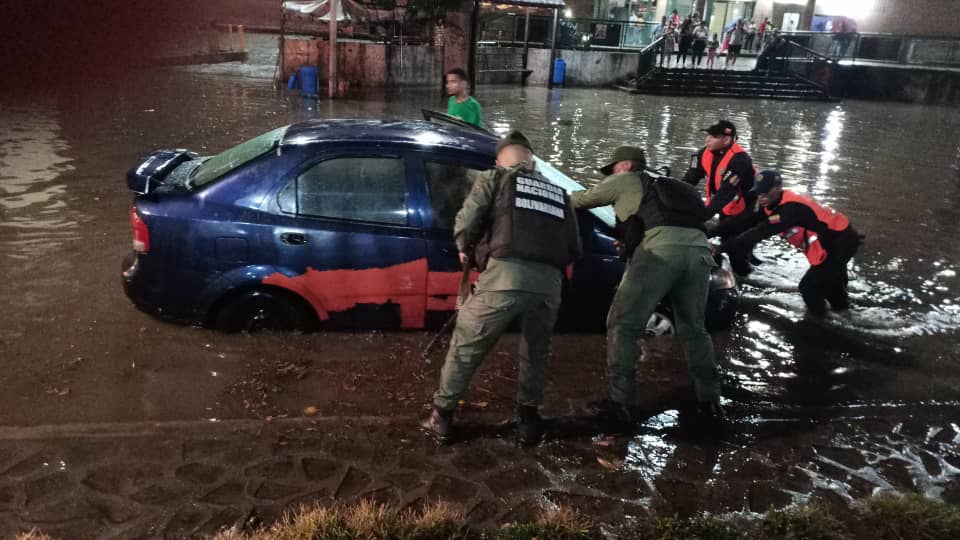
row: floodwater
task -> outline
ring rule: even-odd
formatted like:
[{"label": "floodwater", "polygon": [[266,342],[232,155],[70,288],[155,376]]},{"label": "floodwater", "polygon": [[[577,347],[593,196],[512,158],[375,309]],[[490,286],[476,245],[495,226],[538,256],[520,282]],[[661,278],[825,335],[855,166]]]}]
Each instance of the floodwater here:
[{"label": "floodwater", "polygon": [[[742,285],[743,311],[732,330],[715,336],[726,377],[725,393],[731,413],[730,430],[718,446],[687,440],[670,392],[688,387],[678,354],[667,346],[640,370],[649,406],[658,411],[639,436],[619,442],[619,470],[638,475],[653,487],[660,476],[678,475],[700,487],[773,474],[787,502],[823,489],[843,497],[860,497],[884,489],[913,490],[948,499],[960,495],[960,143],[960,117],[955,109],[887,103],[849,102],[834,104],[634,96],[610,90],[481,87],[477,93],[488,125],[500,133],[516,128],[528,135],[542,157],[586,184],[600,179],[596,169],[620,143],[643,146],[654,165],[670,165],[678,174],[702,142],[700,129],[723,117],[735,122],[758,167],[781,169],[786,184],[844,212],[867,239],[854,261],[850,288],[855,308],[822,321],[806,319],[797,286],[807,264],[784,243],[769,240],[756,252],[764,262]],[[322,414],[421,414],[436,378],[437,366],[420,364],[417,348],[429,336],[408,333],[295,336],[231,336],[164,323],[136,311],[121,293],[119,262],[130,246],[125,171],[147,150],[176,146],[211,154],[279,125],[314,117],[419,117],[421,108],[443,108],[440,88],[373,91],[334,102],[308,100],[272,85],[272,56],[263,53],[254,66],[225,65],[138,73],[103,84],[78,84],[68,91],[51,89],[28,98],[0,97],[0,353],[5,368],[0,375],[0,425],[21,425],[298,415],[301,406],[319,402]],[[554,415],[583,413],[587,401],[603,395],[603,336],[560,336],[545,411]],[[512,389],[490,390],[512,368],[509,352],[501,352],[478,380],[489,421],[508,415]],[[542,459],[565,463],[561,450],[540,453]]]}]

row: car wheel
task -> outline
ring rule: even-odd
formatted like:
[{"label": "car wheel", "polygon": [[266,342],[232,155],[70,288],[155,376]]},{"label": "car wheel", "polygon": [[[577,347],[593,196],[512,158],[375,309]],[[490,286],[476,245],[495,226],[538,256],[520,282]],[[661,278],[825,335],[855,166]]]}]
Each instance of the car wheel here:
[{"label": "car wheel", "polygon": [[287,294],[275,291],[256,289],[241,293],[227,300],[218,311],[214,321],[214,326],[222,331],[251,333],[263,331],[305,331],[311,328],[313,322],[303,305],[302,301]]},{"label": "car wheel", "polygon": [[656,311],[651,316],[648,322],[646,334],[650,336],[675,335],[675,331],[674,324],[670,316],[660,311]]}]

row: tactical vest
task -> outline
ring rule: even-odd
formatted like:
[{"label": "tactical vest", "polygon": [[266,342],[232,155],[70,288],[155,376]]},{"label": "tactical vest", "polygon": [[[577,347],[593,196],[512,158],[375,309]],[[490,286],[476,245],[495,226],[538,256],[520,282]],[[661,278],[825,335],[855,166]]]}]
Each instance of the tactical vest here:
[{"label": "tactical vest", "polygon": [[569,197],[565,190],[551,183],[535,172],[506,169],[497,174],[506,175],[500,182],[492,209],[491,221],[487,231],[475,248],[474,257],[478,269],[484,270],[490,257],[501,258],[514,258],[552,265],[562,270],[572,261],[570,251],[567,225]]},{"label": "tactical vest", "polygon": [[[828,254],[821,241],[817,232],[803,227],[795,226],[780,234],[786,241],[804,253],[809,262],[813,267],[822,264],[826,259]],[[845,230],[849,227],[849,221],[843,214],[824,206],[809,198],[784,189],[780,204],[795,203],[802,204],[809,207],[814,213],[819,221],[824,224],[827,230],[838,232]],[[764,212],[769,217],[774,214],[774,210],[765,208]]]},{"label": "tactical vest", "polygon": [[[715,171],[713,167],[714,153],[706,148],[702,153],[700,166],[706,173],[706,182],[705,190],[706,205],[710,204],[712,195],[720,190],[723,177],[727,170],[734,156],[746,152],[740,145],[734,142],[720,161]],[[722,214],[728,216],[738,215],[746,209],[746,204],[740,186],[736,186],[737,194],[732,201],[721,209]]]},{"label": "tactical vest", "polygon": [[622,246],[621,258],[628,260],[636,249],[641,244],[646,232],[657,227],[664,226],[691,228],[706,232],[704,221],[706,209],[696,189],[688,183],[666,176],[658,175],[648,171],[639,175],[644,187],[644,195],[638,212],[623,222],[619,222],[617,226]]}]

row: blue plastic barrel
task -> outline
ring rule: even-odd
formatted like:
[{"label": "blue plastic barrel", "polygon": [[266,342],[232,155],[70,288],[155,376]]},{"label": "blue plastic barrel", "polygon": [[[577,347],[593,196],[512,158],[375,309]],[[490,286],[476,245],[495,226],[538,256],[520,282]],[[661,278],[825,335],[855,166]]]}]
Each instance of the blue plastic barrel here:
[{"label": "blue plastic barrel", "polygon": [[565,76],[565,61],[561,58],[556,58],[554,64],[554,71],[552,84],[556,85],[560,85],[564,84]]},{"label": "blue plastic barrel", "polygon": [[318,68],[315,66],[302,66],[299,71],[298,78],[300,82],[301,97],[318,97]]}]

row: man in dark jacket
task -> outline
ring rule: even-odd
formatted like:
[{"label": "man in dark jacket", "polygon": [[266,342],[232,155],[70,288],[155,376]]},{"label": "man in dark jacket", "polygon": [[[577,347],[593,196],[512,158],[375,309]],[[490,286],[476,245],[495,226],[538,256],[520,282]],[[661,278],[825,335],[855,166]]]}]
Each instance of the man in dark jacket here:
[{"label": "man in dark jacket", "polygon": [[751,271],[748,258],[754,246],[762,240],[777,234],[804,253],[811,266],[798,285],[805,303],[812,314],[822,317],[826,312],[826,301],[835,310],[849,309],[847,265],[858,249],[861,238],[843,214],[824,206],[809,198],[782,187],[782,177],[778,171],[767,170],[762,172],[754,187],[762,211],[751,214],[744,214],[741,218],[720,223],[710,232],[709,236],[722,236],[730,230],[746,230],[730,243],[731,265],[738,274],[745,275]]},{"label": "man in dark jacket", "polygon": [[[742,214],[754,212],[756,196],[751,191],[754,182],[755,170],[751,157],[737,142],[737,131],[734,124],[726,120],[722,120],[704,130],[707,134],[705,140],[705,147],[691,157],[690,167],[682,180],[696,186],[701,180],[706,179],[705,193],[706,219],[718,214],[721,223]],[[727,232],[721,239],[721,250],[726,251],[726,242],[741,231],[729,227]]]}]

